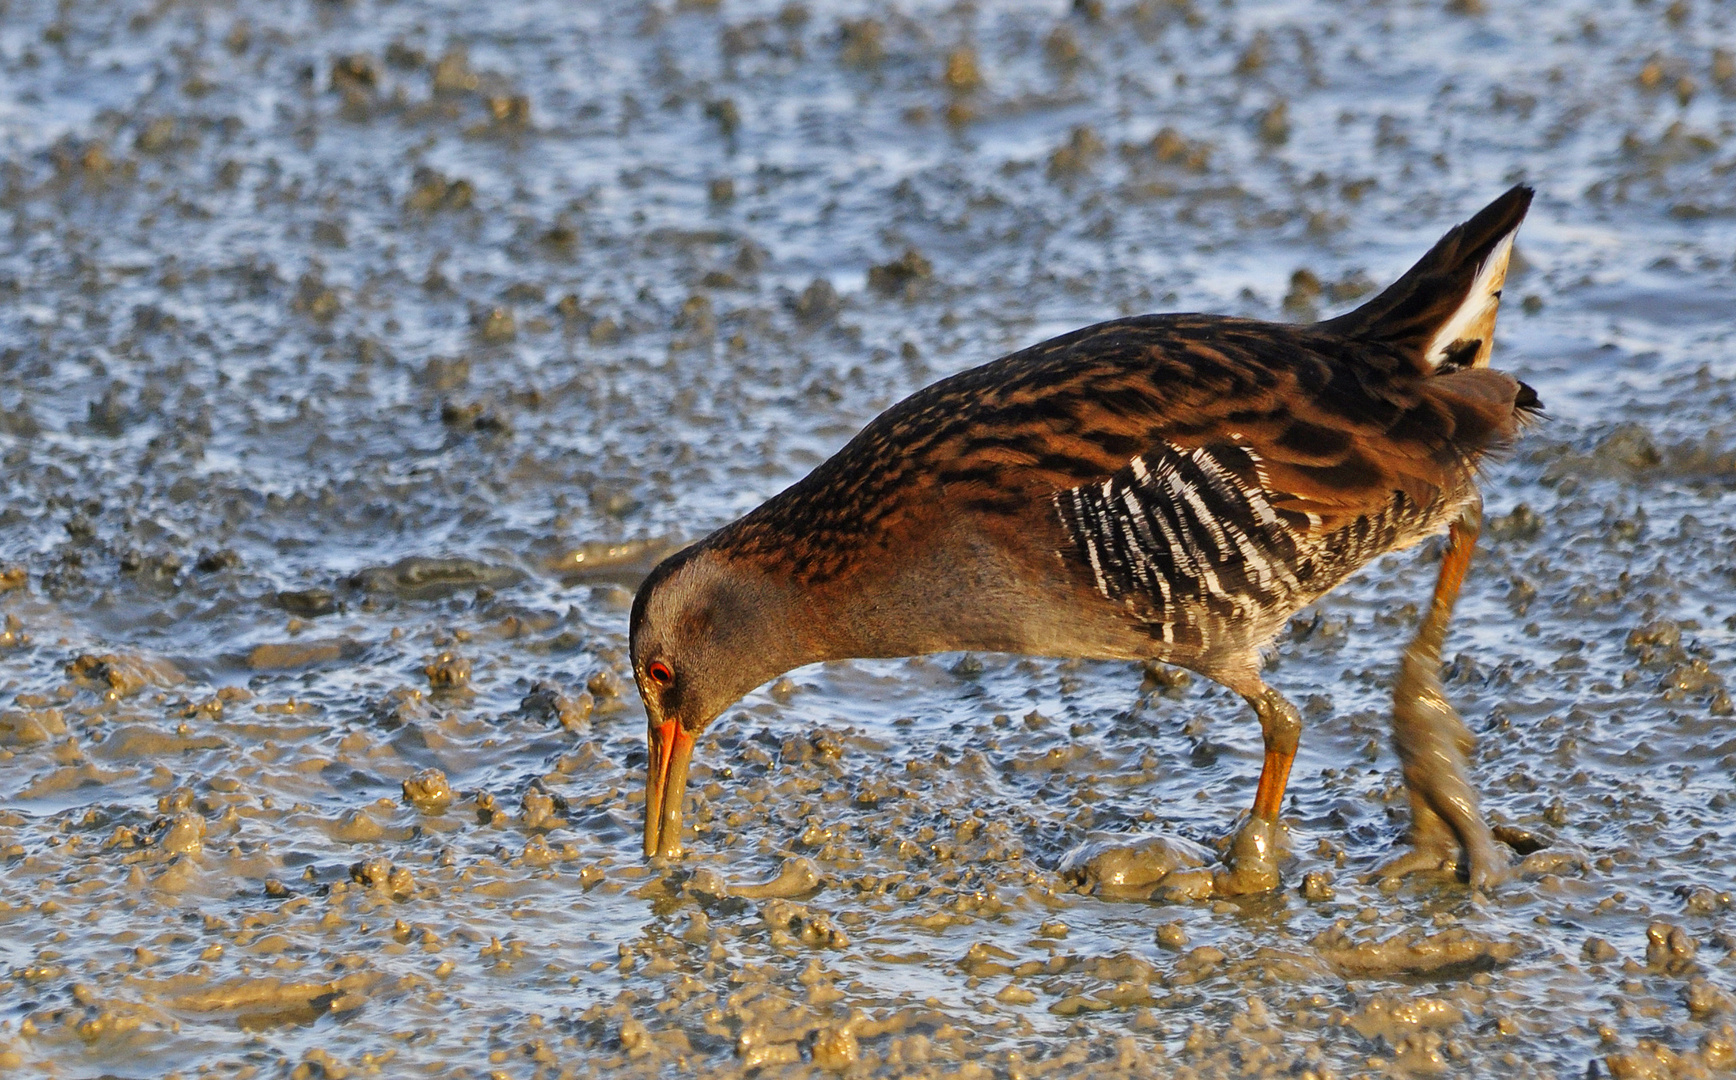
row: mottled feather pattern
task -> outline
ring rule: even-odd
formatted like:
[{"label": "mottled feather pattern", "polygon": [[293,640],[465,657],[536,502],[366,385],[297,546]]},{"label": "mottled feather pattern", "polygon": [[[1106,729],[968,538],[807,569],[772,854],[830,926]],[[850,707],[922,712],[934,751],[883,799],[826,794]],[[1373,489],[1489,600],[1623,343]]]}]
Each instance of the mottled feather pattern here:
[{"label": "mottled feather pattern", "polygon": [[[1435,751],[1464,729],[1438,692],[1439,647],[1481,520],[1476,471],[1540,405],[1528,387],[1486,366],[1512,241],[1531,194],[1519,186],[1449,234],[1393,286],[1355,313],[1307,328],[1204,315],[1143,316],[1086,327],[936,383],[889,409],[805,479],[656,568],[636,598],[631,623],[636,665],[649,655],[699,673],[696,692],[670,697],[664,679],[640,680],[652,721],[649,744],[667,772],[689,734],[769,677],[810,662],[969,650],[1043,656],[1163,660],[1199,672],[1244,698],[1260,720],[1265,754],[1252,810],[1210,886],[1216,896],[1266,891],[1278,883],[1277,824],[1302,725],[1298,711],[1260,677],[1261,657],[1294,613],[1376,557],[1441,531],[1450,534],[1434,598],[1395,692],[1395,737],[1411,792],[1417,851],[1400,866],[1437,866],[1462,847],[1474,885],[1498,880],[1502,866],[1459,759]],[[665,786],[655,775],[647,787],[646,854],[666,853],[679,828],[679,785]],[[684,612],[718,613],[706,627],[688,626]],[[1418,712],[1419,694],[1440,707]]]},{"label": "mottled feather pattern", "polygon": [[[1205,663],[1257,649],[1287,617],[1375,556],[1441,530],[1473,498],[1478,461],[1507,444],[1535,397],[1509,376],[1483,368],[1512,236],[1530,200],[1519,187],[1449,234],[1398,282],[1355,313],[1309,327],[1207,315],[1140,316],[1086,327],[936,383],[888,410],[813,473],[701,545],[810,591],[886,590],[906,566],[927,566],[911,577],[970,573],[979,585],[1002,583],[1002,602],[1032,603],[1057,558],[1082,604],[1092,593],[1111,608],[1066,626],[1046,616],[1008,616],[1006,637],[978,622],[976,640],[1012,648],[1034,626],[1045,649],[1125,649],[1102,635],[1101,614],[1154,641],[1153,650]],[[1482,334],[1476,342],[1437,341],[1442,326]]]},{"label": "mottled feather pattern", "polygon": [[[936,383],[882,415],[814,473],[706,542],[740,556],[787,567],[805,584],[819,584],[920,543],[922,532],[972,516],[1010,515],[1066,490],[1111,479],[1142,454],[1188,452],[1205,447],[1239,447],[1245,463],[1218,462],[1246,474],[1256,457],[1263,496],[1300,543],[1331,536],[1362,517],[1384,512],[1396,492],[1421,508],[1468,487],[1475,459],[1513,428],[1499,397],[1436,392],[1447,380],[1416,376],[1403,357],[1375,343],[1351,342],[1313,330],[1210,315],[1142,316],[1087,328]],[[1485,375],[1504,382],[1510,418],[1513,381],[1487,371],[1454,376]]]}]

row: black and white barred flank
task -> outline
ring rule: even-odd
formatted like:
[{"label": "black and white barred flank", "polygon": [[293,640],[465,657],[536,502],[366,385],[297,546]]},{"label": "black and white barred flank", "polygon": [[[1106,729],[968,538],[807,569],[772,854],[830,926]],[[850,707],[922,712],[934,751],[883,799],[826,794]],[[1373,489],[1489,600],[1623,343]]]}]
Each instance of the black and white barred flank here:
[{"label": "black and white barred flank", "polygon": [[1079,558],[1089,566],[1098,593],[1123,604],[1164,643],[1179,643],[1177,633],[1192,636],[1201,611],[1227,619],[1244,619],[1258,611],[1293,608],[1316,597],[1390,545],[1420,517],[1419,508],[1398,491],[1383,513],[1359,517],[1324,535],[1318,515],[1277,507],[1264,482],[1259,455],[1244,445],[1222,444],[1185,450],[1167,444],[1135,458],[1106,480],[1056,492],[1053,503]]}]

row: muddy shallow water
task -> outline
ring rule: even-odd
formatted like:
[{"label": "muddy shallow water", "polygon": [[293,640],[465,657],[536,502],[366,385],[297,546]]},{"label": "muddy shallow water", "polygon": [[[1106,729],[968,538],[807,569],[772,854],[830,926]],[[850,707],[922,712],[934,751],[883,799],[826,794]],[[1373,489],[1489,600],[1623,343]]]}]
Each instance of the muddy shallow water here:
[{"label": "muddy shallow water", "polygon": [[[1736,1068],[1736,317],[1736,12],[1728,2],[1328,4],[1163,0],[969,4],[692,3],[0,3],[0,1071],[52,1076],[667,1075],[1301,1075],[1704,1076]],[[1362,882],[1399,840],[1407,809],[1386,733],[1391,674],[1432,582],[1432,550],[1385,558],[1294,623],[1269,672],[1308,720],[1290,796],[1284,891],[1243,903],[1170,903],[1083,893],[1059,868],[1078,845],[1123,836],[1217,842],[1250,802],[1261,758],[1257,724],[1227,692],[1138,665],[959,655],[806,668],[749,697],[700,742],[686,858],[650,868],[638,856],[645,727],[624,666],[627,602],[646,566],[801,476],[885,405],[937,377],[1091,320],[1156,309],[1300,319],[1340,311],[1517,178],[1540,189],[1508,287],[1496,362],[1536,386],[1552,417],[1487,476],[1490,522],[1448,649],[1447,688],[1480,738],[1474,774],[1524,873],[1486,898],[1448,881]]]}]

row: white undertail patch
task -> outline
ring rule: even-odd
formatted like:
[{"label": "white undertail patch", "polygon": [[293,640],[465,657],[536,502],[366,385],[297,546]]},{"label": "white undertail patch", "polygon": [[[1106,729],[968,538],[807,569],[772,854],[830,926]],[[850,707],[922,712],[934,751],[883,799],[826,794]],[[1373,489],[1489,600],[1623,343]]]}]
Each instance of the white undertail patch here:
[{"label": "white undertail patch", "polygon": [[1431,338],[1424,352],[1424,358],[1431,367],[1439,367],[1457,344],[1473,341],[1479,342],[1470,366],[1487,365],[1496,314],[1518,226],[1514,226],[1496,245],[1482,264],[1463,302]]}]

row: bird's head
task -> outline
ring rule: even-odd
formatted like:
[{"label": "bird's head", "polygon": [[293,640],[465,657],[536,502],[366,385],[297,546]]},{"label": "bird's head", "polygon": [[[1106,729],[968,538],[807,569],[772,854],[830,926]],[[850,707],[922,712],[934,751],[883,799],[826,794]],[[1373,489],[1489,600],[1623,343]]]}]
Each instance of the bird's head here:
[{"label": "bird's head", "polygon": [[805,662],[793,627],[788,626],[793,587],[757,569],[742,566],[717,550],[699,544],[670,556],[649,575],[637,592],[631,613],[630,643],[633,672],[647,714],[649,751],[644,846],[646,858],[679,853],[683,795],[696,738],[729,706],[764,682]]}]

